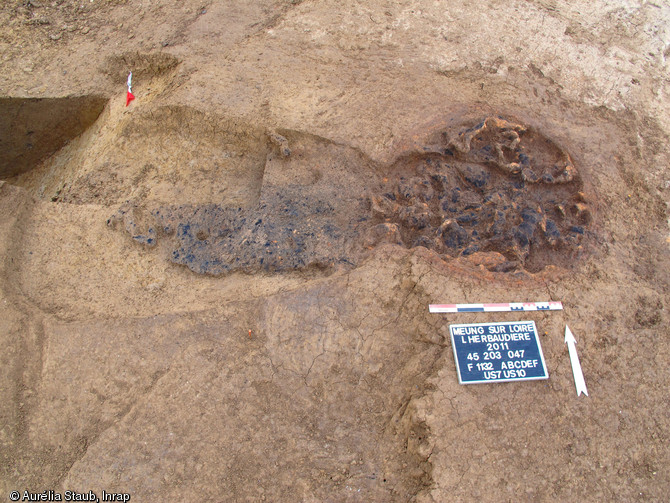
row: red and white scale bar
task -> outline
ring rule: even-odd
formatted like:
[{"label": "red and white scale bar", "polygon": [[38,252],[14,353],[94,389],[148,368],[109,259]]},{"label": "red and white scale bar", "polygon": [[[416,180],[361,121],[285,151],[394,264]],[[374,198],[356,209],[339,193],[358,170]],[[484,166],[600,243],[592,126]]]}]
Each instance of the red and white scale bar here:
[{"label": "red and white scale bar", "polygon": [[429,309],[430,313],[449,313],[472,312],[499,312],[522,311],[540,311],[563,310],[562,302],[556,301],[554,302],[537,302],[515,303],[494,303],[472,304],[433,304],[429,305]]}]

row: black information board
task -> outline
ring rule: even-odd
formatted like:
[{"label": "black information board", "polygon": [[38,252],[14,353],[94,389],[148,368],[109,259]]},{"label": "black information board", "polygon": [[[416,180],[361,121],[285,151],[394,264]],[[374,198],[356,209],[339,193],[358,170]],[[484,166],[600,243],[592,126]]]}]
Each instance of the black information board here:
[{"label": "black information board", "polygon": [[460,384],[546,379],[548,375],[534,320],[513,322],[450,325],[450,332]]}]

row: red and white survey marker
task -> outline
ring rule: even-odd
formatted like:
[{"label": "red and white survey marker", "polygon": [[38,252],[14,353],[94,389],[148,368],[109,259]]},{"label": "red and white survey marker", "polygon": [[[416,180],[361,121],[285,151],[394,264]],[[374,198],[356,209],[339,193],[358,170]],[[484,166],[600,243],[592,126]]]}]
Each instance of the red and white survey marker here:
[{"label": "red and white survey marker", "polygon": [[131,101],[135,99],[135,97],[132,93],[132,70],[129,74],[127,81],[127,89],[128,87],[126,102],[126,107],[128,106]]}]

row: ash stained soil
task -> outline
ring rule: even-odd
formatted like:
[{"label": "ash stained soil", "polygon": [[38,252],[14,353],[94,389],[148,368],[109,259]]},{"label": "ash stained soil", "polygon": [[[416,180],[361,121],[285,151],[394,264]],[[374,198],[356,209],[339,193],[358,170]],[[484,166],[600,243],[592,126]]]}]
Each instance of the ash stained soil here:
[{"label": "ash stained soil", "polygon": [[[38,153],[58,152],[33,166],[3,167],[0,234],[2,263],[1,490],[91,489],[130,492],[134,500],[417,501],[664,501],[670,491],[667,403],[668,333],[668,152],[667,63],[669,14],[666,5],[625,3],[489,2],[474,11],[467,2],[356,3],[300,2],[154,3],[148,7],[119,1],[65,2],[6,2],[0,9],[4,71],[0,85],[9,100],[109,100],[97,120],[75,139],[68,131]],[[551,379],[545,382],[459,387],[448,337],[449,318],[427,314],[427,303],[562,299],[564,313],[526,313],[538,325]],[[244,267],[230,267],[232,246],[212,238],[238,221],[237,238],[260,218],[276,227],[257,230]],[[562,335],[566,322],[574,331],[591,397],[577,399]],[[304,253],[275,229],[307,229],[311,226],[334,240],[305,240]],[[134,70],[136,102],[124,109],[125,75]],[[1,133],[22,146],[32,126]],[[491,206],[481,185],[487,177],[501,200]],[[458,323],[493,321],[485,314],[459,316]],[[264,269],[267,241],[274,246],[270,268]],[[517,320],[517,314],[500,314],[494,321]],[[259,216],[240,224],[237,214]],[[497,211],[506,217],[495,233]],[[315,218],[306,207],[323,208]]]}]

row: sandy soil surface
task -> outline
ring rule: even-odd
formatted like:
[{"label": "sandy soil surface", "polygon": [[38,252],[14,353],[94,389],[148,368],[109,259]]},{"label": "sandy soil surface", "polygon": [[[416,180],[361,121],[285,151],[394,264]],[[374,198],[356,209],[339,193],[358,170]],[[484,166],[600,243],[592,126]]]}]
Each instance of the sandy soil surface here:
[{"label": "sandy soil surface", "polygon": [[[243,1],[7,0],[0,5],[0,346],[0,499],[11,493],[129,493],[133,501],[544,501],[668,501],[670,493],[669,405],[670,177],[668,74],[670,53],[670,7],[661,1],[449,1]],[[549,373],[548,380],[460,386],[449,336],[450,323],[535,320]],[[430,303],[520,302],[562,300],[565,310],[556,312],[429,314]],[[589,395],[577,397],[564,332],[567,323],[575,334]],[[126,108],[126,76],[132,69],[135,100]]]}]

